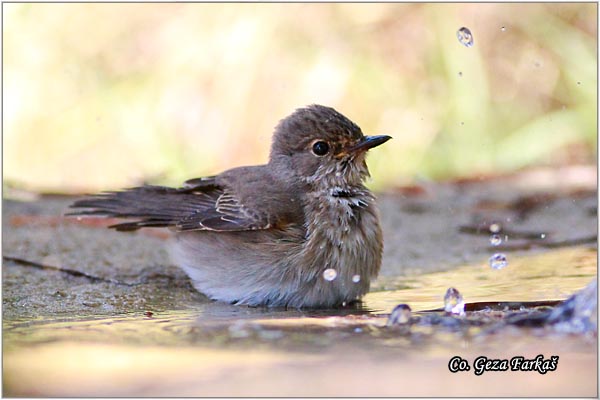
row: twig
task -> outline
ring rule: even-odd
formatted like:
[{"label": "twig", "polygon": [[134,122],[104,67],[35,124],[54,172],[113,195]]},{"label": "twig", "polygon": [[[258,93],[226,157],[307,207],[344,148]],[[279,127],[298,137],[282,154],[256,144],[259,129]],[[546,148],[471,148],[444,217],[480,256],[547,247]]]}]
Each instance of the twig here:
[{"label": "twig", "polygon": [[[523,307],[528,309],[545,306],[548,307],[554,307],[562,303],[564,300],[542,300],[540,301],[490,301],[467,303],[465,305],[465,311],[480,311],[488,309],[497,311],[512,310],[519,310]],[[444,307],[440,308],[421,311],[420,312],[424,313],[439,312],[444,311]]]},{"label": "twig", "polygon": [[95,282],[106,282],[116,284],[118,285],[133,286],[139,285],[139,283],[129,283],[116,280],[109,278],[104,278],[95,276],[79,271],[66,268],[60,267],[44,264],[29,260],[24,259],[19,257],[2,255],[3,261],[11,261],[22,265],[44,270],[53,270],[58,271],[74,276],[79,277],[83,277]]},{"label": "twig", "polygon": [[568,239],[563,241],[543,242],[535,243],[538,245],[544,247],[553,248],[567,246],[572,246],[589,243],[597,242],[598,238],[597,235],[591,235],[589,236],[572,239]]},{"label": "twig", "polygon": [[483,224],[479,225],[465,225],[459,226],[459,232],[468,234],[479,235],[492,235],[490,234],[506,235],[513,238],[536,239],[543,240],[542,235],[547,235],[549,234],[544,232],[524,231],[512,230],[504,228],[500,226],[498,232],[492,232],[488,229],[490,224]]},{"label": "twig", "polygon": [[498,246],[488,246],[488,250],[495,250],[499,249],[508,250],[527,250],[533,247],[554,248],[574,246],[591,243],[597,242],[597,235],[592,235],[584,237],[559,241],[528,241],[524,243],[520,243],[502,244]]}]

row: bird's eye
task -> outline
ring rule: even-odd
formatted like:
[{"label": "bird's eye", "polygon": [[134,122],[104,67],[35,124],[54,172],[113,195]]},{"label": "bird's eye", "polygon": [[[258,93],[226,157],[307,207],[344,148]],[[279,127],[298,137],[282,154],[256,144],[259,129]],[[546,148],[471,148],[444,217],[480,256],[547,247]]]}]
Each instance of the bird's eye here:
[{"label": "bird's eye", "polygon": [[327,142],[323,141],[318,141],[313,144],[312,149],[313,153],[318,156],[322,156],[328,153],[329,149],[329,146]]}]

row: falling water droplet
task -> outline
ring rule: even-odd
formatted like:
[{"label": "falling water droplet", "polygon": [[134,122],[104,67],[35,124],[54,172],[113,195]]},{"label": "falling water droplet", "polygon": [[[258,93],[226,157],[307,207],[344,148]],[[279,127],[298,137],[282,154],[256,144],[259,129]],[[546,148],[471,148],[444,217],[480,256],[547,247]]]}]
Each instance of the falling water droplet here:
[{"label": "falling water droplet", "polygon": [[501,28],[502,33],[503,32],[507,31],[506,30],[506,29],[503,25]]},{"label": "falling water droplet", "polygon": [[474,43],[473,35],[469,29],[465,27],[461,27],[457,32],[456,34],[459,41],[459,42],[467,47],[472,47]]},{"label": "falling water droplet", "polygon": [[406,324],[410,322],[411,316],[411,308],[406,304],[398,304],[393,310],[389,317],[386,325],[389,326]]},{"label": "falling water droplet", "polygon": [[507,266],[509,264],[505,255],[501,253],[497,253],[490,257],[489,262],[491,268],[499,270]]},{"label": "falling water droplet", "polygon": [[543,239],[545,239],[546,235],[547,234],[543,233],[541,235],[540,233],[540,238]]},{"label": "falling water droplet", "polygon": [[352,282],[356,283],[360,282],[361,278],[360,275],[356,274],[358,275],[353,275],[352,278]]},{"label": "falling water droplet", "polygon": [[489,227],[489,231],[493,233],[497,233],[500,232],[501,228],[501,226],[497,223],[491,223]]},{"label": "falling water droplet", "polygon": [[329,268],[323,271],[323,278],[328,281],[333,281],[337,276],[337,272],[335,269]]},{"label": "falling water droplet", "polygon": [[463,75],[463,74],[460,70],[458,73],[459,78],[460,77],[464,76]]},{"label": "falling water droplet", "polygon": [[455,288],[451,287],[447,291],[444,297],[444,310],[449,313],[461,315],[465,315],[464,309],[465,305],[462,294]]},{"label": "falling water droplet", "polygon": [[497,246],[501,244],[502,243],[502,239],[500,235],[496,234],[494,234],[490,236],[490,244],[493,246]]}]

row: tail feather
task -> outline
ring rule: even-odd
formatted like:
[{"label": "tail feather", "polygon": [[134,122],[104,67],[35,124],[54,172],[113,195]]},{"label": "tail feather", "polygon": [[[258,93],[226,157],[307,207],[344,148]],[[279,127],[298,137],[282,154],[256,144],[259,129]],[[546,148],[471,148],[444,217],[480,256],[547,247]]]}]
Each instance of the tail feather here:
[{"label": "tail feather", "polygon": [[167,227],[174,226],[185,217],[212,206],[215,202],[209,194],[188,189],[177,189],[159,186],[146,186],[130,188],[123,191],[116,191],[106,192],[74,202],[70,207],[80,209],[66,215],[89,216],[95,215],[122,218],[136,218],[141,220],[112,225],[111,228],[121,231],[131,231],[146,227]]}]

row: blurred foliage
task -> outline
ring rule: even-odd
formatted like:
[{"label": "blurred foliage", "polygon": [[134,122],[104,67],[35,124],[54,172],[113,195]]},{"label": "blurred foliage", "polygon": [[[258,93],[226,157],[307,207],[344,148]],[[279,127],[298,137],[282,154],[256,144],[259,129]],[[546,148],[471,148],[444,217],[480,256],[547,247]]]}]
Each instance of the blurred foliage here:
[{"label": "blurred foliage", "polygon": [[[395,139],[372,151],[369,158],[373,179],[369,185],[377,189],[418,179],[435,179],[509,171],[533,164],[595,162],[597,134],[597,3],[347,4],[164,4],[106,3],[93,4],[4,4],[3,149],[4,180],[25,188],[48,191],[76,192],[110,189],[146,182],[176,185],[186,178],[216,173],[235,166],[263,163],[267,160],[272,131],[277,122],[298,107],[314,103],[330,105],[356,122],[368,134],[391,134]],[[457,40],[456,31],[464,25],[473,32],[475,46],[467,48]]]}]

